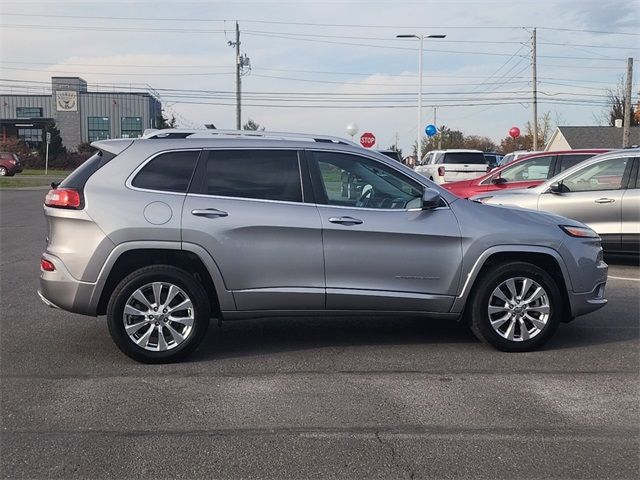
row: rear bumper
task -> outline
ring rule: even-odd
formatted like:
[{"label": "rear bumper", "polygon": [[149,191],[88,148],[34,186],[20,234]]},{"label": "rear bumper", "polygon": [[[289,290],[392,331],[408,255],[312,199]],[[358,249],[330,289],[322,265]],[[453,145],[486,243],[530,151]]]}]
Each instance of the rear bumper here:
[{"label": "rear bumper", "polygon": [[52,272],[45,271],[41,271],[38,294],[44,303],[51,307],[57,308],[76,313],[93,316],[96,316],[96,306],[92,304],[91,300],[96,287],[95,283],[82,282],[75,279],[68,271],[59,258],[44,253],[43,257],[53,263],[56,269]]}]

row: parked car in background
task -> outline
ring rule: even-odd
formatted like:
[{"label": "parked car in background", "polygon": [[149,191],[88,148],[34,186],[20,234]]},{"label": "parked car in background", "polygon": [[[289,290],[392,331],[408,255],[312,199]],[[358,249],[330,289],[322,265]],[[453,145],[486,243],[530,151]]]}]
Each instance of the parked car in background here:
[{"label": "parked car in background", "polygon": [[503,192],[489,192],[477,195],[471,198],[486,204],[494,204],[525,207],[529,209],[552,212],[584,223],[598,233],[602,240],[603,248],[607,252],[640,253],[640,191],[638,170],[640,166],[640,149],[620,150],[600,155],[585,161],[565,171],[534,188],[514,190]]},{"label": "parked car in background", "polygon": [[17,154],[14,153],[0,152],[0,176],[12,176],[23,171],[23,166]]},{"label": "parked car in background", "polygon": [[494,168],[500,165],[503,156],[500,154],[496,152],[484,152],[484,155],[487,160],[487,165],[488,163],[489,168]]},{"label": "parked car in background", "polygon": [[519,159],[492,170],[485,175],[474,179],[443,184],[443,187],[460,197],[467,198],[480,193],[492,191],[520,188],[527,188],[539,185],[548,179],[577,164],[595,155],[607,152],[607,149],[593,149],[589,150],[575,150],[539,153],[525,156]]},{"label": "parked car in background", "polygon": [[378,152],[401,163],[402,163],[402,158],[400,152],[399,152],[395,150],[378,150]]},{"label": "parked car in background", "polygon": [[525,156],[538,153],[544,153],[540,151],[531,151],[521,150],[519,151],[515,151],[507,154],[503,156],[498,164],[498,166],[506,165],[507,164]]},{"label": "parked car in background", "polygon": [[[48,226],[46,247],[41,259],[40,296],[47,305],[90,316],[105,315],[113,340],[124,353],[140,361],[158,363],[184,358],[203,340],[211,317],[224,321],[270,316],[409,314],[455,321],[468,320],[477,337],[503,351],[527,351],[544,345],[561,323],[604,306],[607,268],[596,233],[578,222],[543,213],[483,205],[460,199],[394,160],[340,138],[307,135],[185,130],[161,130],[141,138],[97,141],[92,144],[99,151],[46,195],[44,211]],[[340,191],[343,171],[365,184],[357,198],[344,197]]]},{"label": "parked car in background", "polygon": [[455,149],[448,150],[435,150],[428,153],[424,156],[420,165],[414,170],[438,184],[473,178],[483,175],[488,171],[488,161],[481,150]]}]

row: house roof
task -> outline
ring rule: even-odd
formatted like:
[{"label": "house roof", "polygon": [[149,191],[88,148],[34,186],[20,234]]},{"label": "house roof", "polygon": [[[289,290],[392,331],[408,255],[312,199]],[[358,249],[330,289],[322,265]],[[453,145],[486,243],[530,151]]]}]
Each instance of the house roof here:
[{"label": "house roof", "polygon": [[[558,129],[572,149],[603,148],[612,149],[621,148],[622,144],[622,137],[623,129],[609,126],[560,126]],[[640,127],[630,127],[630,145],[636,145],[640,144]]]}]

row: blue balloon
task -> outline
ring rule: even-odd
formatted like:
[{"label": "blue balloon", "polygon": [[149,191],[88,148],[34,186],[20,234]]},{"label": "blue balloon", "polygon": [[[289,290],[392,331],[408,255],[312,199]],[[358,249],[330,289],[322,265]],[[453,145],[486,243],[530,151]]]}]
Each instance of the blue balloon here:
[{"label": "blue balloon", "polygon": [[425,129],[425,133],[430,137],[436,135],[437,131],[436,125],[430,124],[428,125],[427,125]]}]

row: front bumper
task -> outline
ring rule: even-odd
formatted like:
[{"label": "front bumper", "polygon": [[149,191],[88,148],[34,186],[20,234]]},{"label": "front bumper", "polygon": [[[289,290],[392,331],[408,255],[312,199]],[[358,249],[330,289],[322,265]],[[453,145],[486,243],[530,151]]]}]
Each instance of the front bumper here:
[{"label": "front bumper", "polygon": [[609,302],[605,297],[606,280],[594,286],[594,288],[590,292],[582,293],[577,293],[569,291],[568,294],[572,318],[592,312],[605,306]]}]

